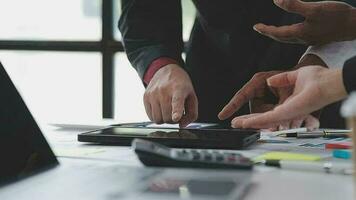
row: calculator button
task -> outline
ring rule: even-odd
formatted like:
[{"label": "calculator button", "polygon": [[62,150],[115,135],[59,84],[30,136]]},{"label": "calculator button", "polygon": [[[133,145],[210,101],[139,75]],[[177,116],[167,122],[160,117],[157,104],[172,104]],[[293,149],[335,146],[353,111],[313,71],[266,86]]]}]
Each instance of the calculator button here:
[{"label": "calculator button", "polygon": [[187,150],[183,149],[181,152],[183,153],[181,154],[187,154],[188,153]]},{"label": "calculator button", "polygon": [[204,160],[207,161],[211,161],[212,159],[212,155],[210,154],[205,154],[204,156]]},{"label": "calculator button", "polygon": [[176,152],[176,156],[180,158],[188,158],[189,156],[188,152],[187,152],[183,150],[184,151],[177,150]]},{"label": "calculator button", "polygon": [[194,153],[199,153],[197,150],[193,149],[189,152]]},{"label": "calculator button", "polygon": [[210,153],[206,150],[201,150],[200,153],[204,155],[207,154],[208,154]]},{"label": "calculator button", "polygon": [[239,156],[241,155],[237,153],[233,153],[229,152],[230,153],[225,153],[225,155],[230,156],[237,157],[235,156]]},{"label": "calculator button", "polygon": [[219,161],[220,162],[224,160],[224,156],[221,154],[217,154],[215,157],[216,161]]},{"label": "calculator button", "polygon": [[227,157],[228,162],[235,162],[236,161],[236,157],[232,155],[231,155]]},{"label": "calculator button", "polygon": [[193,157],[193,160],[199,160],[201,157],[199,153],[197,151],[196,153],[192,153]]}]

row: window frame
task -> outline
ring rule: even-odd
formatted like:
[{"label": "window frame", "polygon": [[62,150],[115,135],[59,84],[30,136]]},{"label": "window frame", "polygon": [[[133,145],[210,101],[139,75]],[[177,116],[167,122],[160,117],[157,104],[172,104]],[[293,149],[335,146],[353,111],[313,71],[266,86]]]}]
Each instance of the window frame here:
[{"label": "window frame", "polygon": [[[102,6],[101,5],[102,36],[101,40],[95,41],[82,41],[76,40],[72,41],[50,40],[4,40],[0,39],[0,50],[30,51],[52,51],[75,52],[96,52],[101,53],[102,57],[102,118],[114,118],[115,106],[115,79],[114,75],[115,55],[116,53],[125,52],[124,47],[121,41],[115,38],[115,34],[116,32],[114,28],[115,13],[114,9],[119,1],[115,0],[101,0]],[[188,44],[184,40],[184,47],[185,45],[184,53]]]},{"label": "window frame", "polygon": [[114,62],[116,52],[124,52],[124,48],[121,42],[114,38],[115,30],[113,25],[114,21],[114,10],[115,0],[102,0],[101,14],[102,28],[102,38],[98,41],[66,41],[44,40],[40,41],[34,40],[0,40],[0,50],[37,51],[55,51],[78,52],[97,52],[101,53],[102,57],[102,118],[114,118],[114,87],[115,83],[114,74]]}]

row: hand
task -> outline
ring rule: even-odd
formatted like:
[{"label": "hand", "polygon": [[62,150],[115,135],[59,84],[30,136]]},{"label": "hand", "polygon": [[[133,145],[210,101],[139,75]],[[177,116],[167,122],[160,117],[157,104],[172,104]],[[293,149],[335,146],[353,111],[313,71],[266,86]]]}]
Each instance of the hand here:
[{"label": "hand", "polygon": [[[268,72],[261,72],[254,75],[252,79],[239,90],[231,100],[223,109],[218,115],[219,119],[223,120],[230,117],[246,103],[250,101],[250,110],[252,114],[243,116],[244,119],[257,115],[257,113],[261,113],[269,111],[274,109],[277,105],[281,104],[292,94],[293,90],[290,88],[278,88],[270,90],[271,89],[267,84],[266,80],[270,77],[277,74],[281,73],[281,71],[272,71]],[[290,120],[292,121],[282,121],[284,122],[276,125],[268,127],[264,127],[273,130],[280,130],[292,128],[297,128],[301,126],[305,122],[307,126],[315,127],[319,127],[319,121],[312,116],[304,116],[306,117]],[[278,97],[278,102],[272,102],[270,96],[274,96]],[[235,127],[234,122],[231,126]]]},{"label": "hand", "polygon": [[156,72],[149,84],[144,95],[144,103],[147,114],[150,120],[158,124],[167,123],[179,123],[181,127],[185,127],[190,123],[196,120],[198,116],[198,102],[192,83],[188,74],[179,66],[175,64],[169,64]]},{"label": "hand", "polygon": [[281,42],[305,44],[312,45],[329,43],[329,42],[349,40],[356,38],[355,17],[356,13],[356,9],[346,3],[334,1],[309,2],[305,2],[298,0],[274,0],[275,4],[288,12],[299,14],[305,17],[305,21],[301,23],[278,27],[261,24],[254,25],[254,29],[258,32],[273,39]]},{"label": "hand", "polygon": [[273,88],[284,88],[293,87],[293,92],[287,100],[272,110],[268,112],[257,114],[253,116],[241,116],[234,119],[233,122],[234,126],[240,128],[262,128],[274,126],[283,122],[302,118],[310,113],[323,107],[333,102],[340,100],[345,97],[346,97],[347,93],[343,85],[342,74],[341,69],[333,70],[320,66],[307,66],[294,71],[277,74],[267,80],[269,86]]}]

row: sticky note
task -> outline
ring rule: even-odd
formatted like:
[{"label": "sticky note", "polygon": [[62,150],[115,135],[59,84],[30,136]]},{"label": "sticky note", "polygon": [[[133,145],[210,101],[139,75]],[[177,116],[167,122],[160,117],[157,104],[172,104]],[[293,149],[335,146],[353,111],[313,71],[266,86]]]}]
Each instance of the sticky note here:
[{"label": "sticky note", "polygon": [[334,150],[333,153],[333,157],[338,158],[347,159],[351,159],[352,155],[351,151],[349,150]]},{"label": "sticky note", "polygon": [[351,149],[352,147],[352,142],[340,142],[336,143],[329,143],[325,145],[325,148],[328,149]]},{"label": "sticky note", "polygon": [[317,155],[305,154],[296,153],[284,152],[270,152],[263,154],[254,158],[254,161],[269,160],[288,160],[305,161],[316,161],[321,160],[321,157]]}]

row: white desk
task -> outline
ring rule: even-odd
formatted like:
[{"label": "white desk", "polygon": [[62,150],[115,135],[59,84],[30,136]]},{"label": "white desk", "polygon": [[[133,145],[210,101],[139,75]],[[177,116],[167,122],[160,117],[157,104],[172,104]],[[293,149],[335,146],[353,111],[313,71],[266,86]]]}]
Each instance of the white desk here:
[{"label": "white desk", "polygon": [[[303,200],[314,200],[318,199],[327,200],[349,200],[353,199],[353,189],[352,176],[330,174],[290,171],[264,167],[256,167],[253,179],[253,185],[245,199],[248,200],[274,199]],[[136,157],[134,153],[129,147],[90,145],[77,142],[77,134],[81,131],[65,130],[58,130],[48,126],[42,127],[48,141],[59,157],[60,163],[65,164],[73,162],[86,164],[92,162],[103,164],[114,164],[125,166],[143,166]],[[254,149],[273,149],[277,150],[282,148],[277,144],[258,144]]]}]

